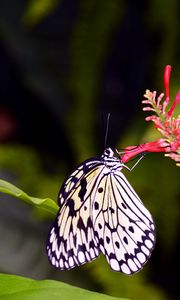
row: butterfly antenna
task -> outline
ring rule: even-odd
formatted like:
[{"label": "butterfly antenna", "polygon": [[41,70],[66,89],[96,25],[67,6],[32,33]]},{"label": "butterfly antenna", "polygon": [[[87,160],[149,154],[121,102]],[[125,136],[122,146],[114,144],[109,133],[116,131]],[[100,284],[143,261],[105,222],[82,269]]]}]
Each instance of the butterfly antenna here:
[{"label": "butterfly antenna", "polygon": [[130,168],[130,171],[132,171],[144,157],[146,153],[141,153],[140,157],[138,159],[134,165]]},{"label": "butterfly antenna", "polygon": [[105,138],[104,145],[104,149],[106,149],[107,143],[107,139],[108,135],[109,125],[110,113],[108,113],[107,118],[106,129]]},{"label": "butterfly antenna", "polygon": [[[128,167],[127,165],[123,164],[125,168],[129,170],[130,171],[132,171],[139,163],[144,157],[146,154],[147,153],[141,153],[139,156],[138,154],[139,158],[138,159],[132,167]],[[136,159],[137,158],[133,158],[133,159],[130,160],[132,161]]]}]

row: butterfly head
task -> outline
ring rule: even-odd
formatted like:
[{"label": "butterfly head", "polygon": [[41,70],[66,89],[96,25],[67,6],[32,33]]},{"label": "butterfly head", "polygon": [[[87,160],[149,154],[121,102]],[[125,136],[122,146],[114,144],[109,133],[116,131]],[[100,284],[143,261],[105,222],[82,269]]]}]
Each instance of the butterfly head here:
[{"label": "butterfly head", "polygon": [[103,155],[101,157],[103,163],[107,168],[111,169],[111,171],[115,170],[119,170],[122,169],[123,165],[119,159],[114,155],[114,151],[110,148],[106,148],[104,151]]},{"label": "butterfly head", "polygon": [[104,154],[104,158],[105,157],[111,158],[109,157],[114,157],[114,151],[110,148],[106,148],[104,151],[103,156]]}]

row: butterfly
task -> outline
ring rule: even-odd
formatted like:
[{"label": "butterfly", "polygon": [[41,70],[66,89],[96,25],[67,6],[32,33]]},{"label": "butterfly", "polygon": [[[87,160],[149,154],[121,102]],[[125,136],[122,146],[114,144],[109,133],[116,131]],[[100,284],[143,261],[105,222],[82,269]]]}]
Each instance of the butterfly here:
[{"label": "butterfly", "polygon": [[119,271],[128,274],[133,274],[141,270],[150,257],[155,244],[155,226],[151,215],[142,202],[121,171],[124,166],[120,159],[115,156],[114,152],[111,148],[107,148],[101,157],[89,159],[80,164],[70,176],[66,179],[61,188],[59,193],[58,200],[60,208],[49,234],[46,248],[48,257],[51,264],[61,270],[68,270],[94,260],[102,252],[105,256],[111,268],[115,271]]}]

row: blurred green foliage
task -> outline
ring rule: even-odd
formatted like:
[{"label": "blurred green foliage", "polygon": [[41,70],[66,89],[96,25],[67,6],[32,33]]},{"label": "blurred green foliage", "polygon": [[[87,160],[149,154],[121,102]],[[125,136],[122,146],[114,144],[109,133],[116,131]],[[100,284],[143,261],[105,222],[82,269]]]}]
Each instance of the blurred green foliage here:
[{"label": "blurred green foliage", "polygon": [[150,2],[150,6],[149,10],[147,14],[147,21],[152,33],[156,32],[158,39],[161,39],[160,47],[159,47],[158,51],[154,57],[156,61],[157,73],[155,76],[156,80],[161,80],[161,73],[157,71],[159,69],[167,64],[171,64],[171,65],[176,67],[177,71],[179,68],[179,63],[176,59],[175,54],[178,48],[178,44],[179,26],[179,21],[178,12],[179,2],[176,0],[171,1],[167,0],[163,2],[163,6],[161,0],[154,0]]},{"label": "blurred green foliage", "polygon": [[0,167],[1,171],[6,173],[8,172],[13,179],[14,183],[20,188],[21,188],[25,191],[32,196],[35,196],[43,198],[48,197],[52,199],[57,200],[57,195],[60,186],[64,180],[63,175],[63,171],[61,168],[61,173],[52,175],[50,176],[44,172],[38,153],[32,148],[28,147],[24,147],[20,145],[6,145],[0,147]]},{"label": "blurred green foliage", "polygon": [[50,12],[54,10],[60,2],[60,0],[29,0],[28,3],[27,7],[22,18],[23,23],[27,26],[30,27],[34,26],[41,21],[50,14]]},{"label": "blurred green foliage", "polygon": [[81,161],[92,155],[95,149],[96,140],[95,129],[92,124],[96,122],[97,114],[98,97],[100,89],[100,84],[103,66],[109,51],[112,40],[112,34],[119,23],[122,17],[124,11],[123,6],[124,6],[123,1],[116,0],[110,1],[94,1],[89,0],[85,1],[80,1],[79,14],[79,18],[73,29],[71,44],[71,50],[70,54],[71,64],[70,90],[73,95],[74,101],[69,113],[69,118],[70,122],[67,123],[69,135],[71,138],[74,146],[75,156]]}]

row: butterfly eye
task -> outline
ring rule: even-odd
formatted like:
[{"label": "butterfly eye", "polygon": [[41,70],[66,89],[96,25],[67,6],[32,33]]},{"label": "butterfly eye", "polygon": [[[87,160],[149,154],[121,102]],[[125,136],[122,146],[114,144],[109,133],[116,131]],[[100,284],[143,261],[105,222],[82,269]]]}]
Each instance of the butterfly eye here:
[{"label": "butterfly eye", "polygon": [[107,148],[104,152],[104,155],[110,157],[111,157],[115,154],[114,153],[111,148]]}]

